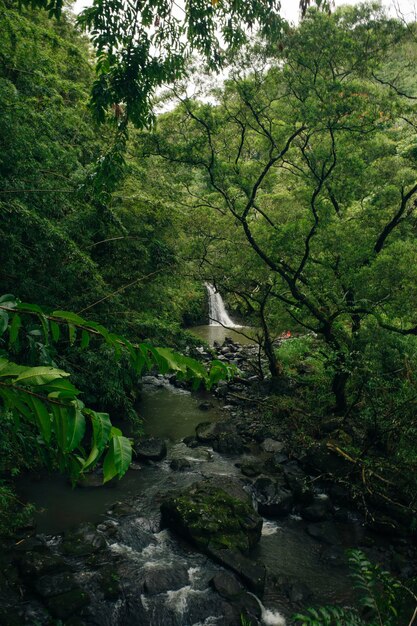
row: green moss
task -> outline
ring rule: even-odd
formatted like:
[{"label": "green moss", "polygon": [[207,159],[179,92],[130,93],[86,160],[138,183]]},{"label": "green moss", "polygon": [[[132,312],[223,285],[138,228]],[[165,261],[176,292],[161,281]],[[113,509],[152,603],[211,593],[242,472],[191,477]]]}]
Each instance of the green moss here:
[{"label": "green moss", "polygon": [[249,502],[242,501],[229,495],[223,490],[212,485],[200,484],[182,495],[172,499],[163,505],[162,511],[170,526],[174,529],[188,536],[201,547],[207,547],[209,543],[218,547],[227,547],[231,549],[246,552],[259,540],[262,523],[261,519],[252,508]]}]

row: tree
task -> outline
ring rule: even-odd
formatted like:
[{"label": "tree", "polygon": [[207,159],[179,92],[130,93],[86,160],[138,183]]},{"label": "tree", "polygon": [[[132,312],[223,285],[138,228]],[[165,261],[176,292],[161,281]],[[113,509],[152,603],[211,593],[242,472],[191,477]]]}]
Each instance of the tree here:
[{"label": "tree", "polygon": [[[398,22],[387,20],[376,5],[340,9],[331,16],[312,11],[297,30],[288,34],[268,71],[236,72],[225,88],[216,93],[218,104],[201,103],[175,92],[181,102],[175,112],[160,119],[158,133],[148,139],[148,151],[194,171],[193,182],[185,185],[190,207],[215,210],[223,244],[214,239],[203,260],[210,265],[226,241],[226,232],[240,233],[227,249],[235,248],[235,259],[250,256],[255,280],[248,273],[244,292],[262,285],[273,299],[275,309],[297,328],[309,329],[325,341],[337,414],[347,410],[346,384],[360,362],[362,330],[374,320],[388,331],[415,335],[415,312],[396,285],[401,283],[411,290],[416,278],[412,264],[414,211],[417,192],[415,161],[407,147],[412,139],[412,126],[403,118],[411,104],[381,78],[387,71],[387,62],[406,34]],[[218,255],[217,266],[225,262],[233,277],[233,263]]]}]

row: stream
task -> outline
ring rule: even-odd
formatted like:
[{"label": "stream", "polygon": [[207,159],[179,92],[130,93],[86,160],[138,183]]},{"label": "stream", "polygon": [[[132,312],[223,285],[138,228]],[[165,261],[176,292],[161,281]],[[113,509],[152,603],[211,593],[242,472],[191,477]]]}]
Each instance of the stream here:
[{"label": "stream", "polygon": [[[148,377],[151,384],[145,384],[139,409],[147,434],[164,438],[168,445],[168,455],[164,461],[130,470],[120,482],[98,488],[72,488],[64,478],[47,476],[22,479],[19,484],[20,494],[36,505],[37,532],[45,534],[50,545],[60,541],[58,534],[84,522],[99,524],[98,529],[108,530],[113,523],[117,530],[110,541],[111,567],[123,577],[126,602],[118,601],[110,605],[96,600],[92,608],[99,624],[126,626],[136,624],[155,626],[207,626],[224,624],[224,607],[218,595],[209,586],[210,578],[223,569],[166,530],[159,531],[159,507],[166,493],[208,477],[216,477],[220,485],[223,477],[242,477],[235,463],[251,459],[251,455],[229,456],[220,455],[206,447],[189,448],[181,441],[185,436],[194,435],[196,425],[203,421],[217,420],[224,414],[219,404],[204,412],[198,407],[205,397],[172,386],[163,378]],[[264,604],[263,623],[280,626],[284,623],[279,613],[287,617],[303,606],[319,603],[325,604],[349,600],[350,595],[347,569],[342,547],[324,545],[306,534],[306,523],[295,515],[280,521],[264,519],[262,537],[252,556],[264,562],[268,570]],[[339,527],[344,547],[357,544],[362,532],[361,526],[353,520]],[[134,516],[116,518],[111,505],[121,500],[130,502]],[[149,577],[148,587],[155,586],[156,592],[145,597],[131,589],[132,582]],[[169,465],[174,458],[188,459],[192,470],[183,472],[173,471]],[[86,573],[80,564],[79,576],[89,576],[94,589],[94,571]]]}]

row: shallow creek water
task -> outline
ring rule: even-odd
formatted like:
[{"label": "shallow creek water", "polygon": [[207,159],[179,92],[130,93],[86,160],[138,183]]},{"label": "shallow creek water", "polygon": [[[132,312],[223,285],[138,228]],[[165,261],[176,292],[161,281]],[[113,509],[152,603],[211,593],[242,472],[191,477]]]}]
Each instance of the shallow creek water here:
[{"label": "shallow creek water", "polygon": [[[181,441],[186,435],[193,435],[196,426],[199,422],[218,419],[222,412],[219,406],[204,412],[197,408],[203,398],[173,387],[161,380],[159,386],[145,385],[139,409],[143,419],[146,433],[165,438],[168,443],[168,456],[163,462],[152,465],[144,465],[138,470],[130,470],[122,480],[107,487],[72,489],[62,477],[42,477],[36,481],[26,479],[19,485],[21,494],[36,505],[38,532],[50,535],[60,533],[84,521],[103,522],[109,518],[108,509],[115,501],[127,499],[134,504],[137,515],[133,518],[121,518],[117,522],[122,540],[118,539],[111,547],[116,562],[122,556],[129,564],[124,563],[124,576],[137,576],[138,569],[174,565],[187,571],[186,584],[165,594],[162,606],[159,595],[143,600],[141,609],[155,616],[144,624],[185,626],[222,624],[216,605],[216,594],[209,589],[208,580],[221,568],[177,539],[167,531],[159,532],[157,526],[159,507],[165,494],[179,487],[184,487],[205,477],[217,476],[220,484],[223,476],[232,477],[241,475],[235,463],[249,457],[230,457],[222,456],[204,447],[189,449]],[[326,603],[348,600],[350,587],[343,549],[322,545],[307,534],[304,521],[292,516],[282,521],[265,520],[262,538],[253,555],[265,563],[268,569],[268,578],[264,602],[268,609],[280,611],[287,616],[304,604]],[[343,544],[347,546],[355,540],[360,527],[353,522],[347,527],[340,527]],[[172,458],[188,458],[193,464],[190,472],[174,472],[169,468]],[[109,624],[128,624],[130,620],[115,613],[109,616]],[[297,600],[297,589],[308,588],[312,594],[308,600]],[[265,624],[282,624],[272,612]]]},{"label": "shallow creek water", "polygon": [[215,340],[221,345],[227,337],[242,345],[249,345],[256,342],[252,338],[257,330],[249,327],[237,327],[233,329],[215,325],[201,325],[188,328],[189,332],[190,332],[199,338],[207,342],[208,344],[213,345]]}]

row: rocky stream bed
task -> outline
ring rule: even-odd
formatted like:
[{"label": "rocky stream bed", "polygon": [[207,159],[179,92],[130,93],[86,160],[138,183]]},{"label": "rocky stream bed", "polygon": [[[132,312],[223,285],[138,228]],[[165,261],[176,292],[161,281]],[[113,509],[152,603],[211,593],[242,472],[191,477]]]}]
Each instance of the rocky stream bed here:
[{"label": "rocky stream bed", "polygon": [[[170,377],[145,377],[142,406],[147,434],[136,446],[136,462],[121,483],[113,487],[99,487],[101,477],[93,475],[85,486],[72,491],[58,478],[27,479],[21,486],[21,492],[47,511],[37,515],[34,526],[22,529],[20,536],[3,543],[0,561],[0,624],[7,626],[34,625],[110,626],[240,626],[242,615],[250,625],[282,626],[291,624],[291,614],[306,606],[336,602],[347,604],[353,601],[345,549],[359,546],[370,558],[406,578],[416,574],[415,551],[395,511],[376,510],[371,521],[352,504],[348,490],[331,479],[331,474],[349,476],[351,464],[322,445],[296,454],[289,444],[290,434],[278,424],[265,424],[257,401],[265,391],[253,373],[252,361],[257,359],[255,347],[228,342],[217,348],[220,359],[238,364],[243,374],[240,379],[218,385],[215,395],[194,395]],[[203,348],[199,352],[203,360],[211,357]]]}]

